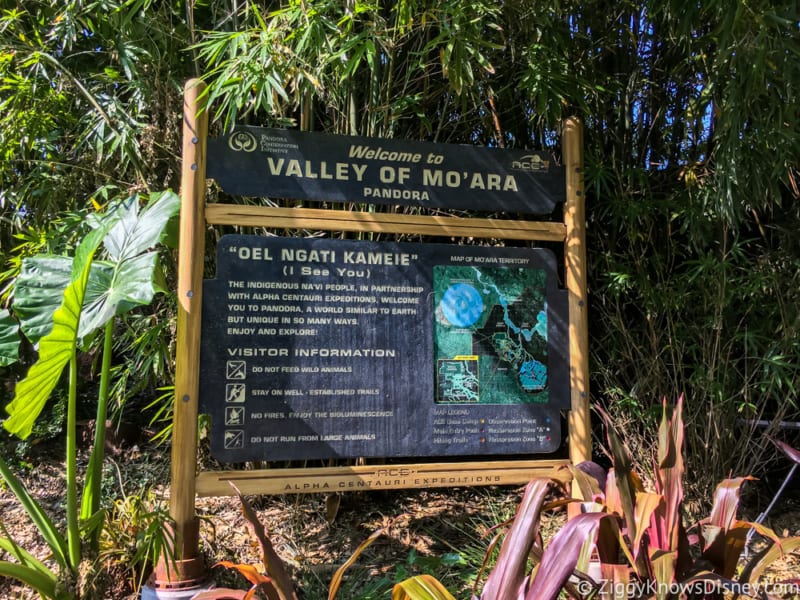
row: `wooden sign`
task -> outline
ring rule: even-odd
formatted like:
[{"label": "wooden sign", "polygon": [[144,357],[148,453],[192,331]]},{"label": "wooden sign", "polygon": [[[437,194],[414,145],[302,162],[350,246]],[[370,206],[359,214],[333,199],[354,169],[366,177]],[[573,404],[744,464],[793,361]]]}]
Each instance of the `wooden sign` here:
[{"label": "wooden sign", "polygon": [[382,204],[546,214],[565,199],[564,170],[548,155],[534,151],[490,149],[464,145],[442,144],[390,139],[378,139],[252,127],[238,127],[228,135],[209,140],[207,172],[229,194],[278,197],[340,202],[348,201]]},{"label": "wooden sign", "polygon": [[[174,555],[162,562],[169,574],[164,586],[196,584],[203,574],[195,496],[233,494],[232,481],[247,494],[519,484],[537,475],[569,480],[565,464],[591,459],[582,124],[575,118],[563,122],[563,167],[539,153],[243,128],[216,140],[207,140],[207,111],[198,109],[206,85],[195,79],[185,87],[174,418],[173,422],[170,513],[174,523]],[[312,457],[376,451],[322,438],[327,435],[381,434],[380,450],[412,456],[442,453],[441,462],[391,460],[391,465],[339,465],[325,467],[197,472],[197,421],[200,397],[224,430],[243,429],[244,453],[230,458],[281,456],[281,445],[263,441],[272,425],[294,423],[292,452],[304,446]],[[491,246],[368,245],[364,251],[332,241],[265,241],[222,239],[218,278],[203,286],[207,227],[221,225],[366,234],[426,236],[493,240]],[[213,177],[228,193],[355,203],[333,208],[205,203],[206,177]],[[563,291],[554,290],[553,259],[528,248],[506,249],[506,240],[518,240],[528,246],[545,241],[563,245]],[[370,204],[421,206],[482,211],[493,215],[419,214],[353,208]],[[408,411],[387,416],[352,415],[355,424],[328,431],[326,421],[352,419],[330,413],[400,411],[403,401],[424,413],[419,421]],[[491,218],[498,212],[549,214],[563,201],[563,221],[535,221],[517,217]],[[247,287],[249,282],[281,283],[274,266],[282,262],[284,284],[298,284],[298,290]],[[547,452],[565,438],[570,456],[530,460],[530,452]],[[237,451],[237,434],[222,433],[216,452]],[[525,456],[490,456],[493,447],[524,451]],[[385,323],[365,308],[390,309]],[[478,453],[478,459],[444,460],[468,451]],[[418,421],[428,430],[425,441],[412,430]],[[319,252],[316,260],[308,260],[313,250],[330,252],[330,265]],[[385,425],[371,429],[360,425],[373,418]],[[366,270],[371,274],[365,284],[354,272]],[[310,423],[298,418],[294,411],[312,414]],[[257,299],[254,294],[278,294],[278,299]],[[369,398],[363,409],[346,403]],[[293,260],[284,261],[283,249],[294,250]],[[310,368],[301,379],[290,368]],[[544,319],[547,323],[547,345],[541,343]],[[565,436],[558,428],[566,407]],[[246,404],[245,411],[225,410],[235,404]],[[262,305],[290,308],[285,311],[262,309]],[[362,362],[370,367],[339,371]],[[301,288],[303,284],[322,285],[322,290]],[[410,434],[406,442],[388,439]]]}]

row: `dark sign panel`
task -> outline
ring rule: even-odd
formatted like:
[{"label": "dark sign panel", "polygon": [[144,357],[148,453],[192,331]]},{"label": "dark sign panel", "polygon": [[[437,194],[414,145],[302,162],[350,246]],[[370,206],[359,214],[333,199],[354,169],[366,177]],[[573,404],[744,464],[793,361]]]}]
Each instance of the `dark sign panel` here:
[{"label": "dark sign panel", "polygon": [[552,452],[561,444],[560,411],[569,407],[566,293],[557,289],[555,259],[548,250],[224,235],[217,248],[217,278],[204,283],[200,395],[202,409],[212,416],[212,452],[224,462],[369,456],[390,457],[492,455]]},{"label": "dark sign panel", "polygon": [[240,127],[227,136],[208,140],[207,176],[215,179],[226,192],[238,195],[281,197],[341,202],[345,201],[444,208],[548,214],[565,198],[564,169],[556,165],[550,156],[532,151],[493,149],[472,146],[344,136],[252,127]]}]

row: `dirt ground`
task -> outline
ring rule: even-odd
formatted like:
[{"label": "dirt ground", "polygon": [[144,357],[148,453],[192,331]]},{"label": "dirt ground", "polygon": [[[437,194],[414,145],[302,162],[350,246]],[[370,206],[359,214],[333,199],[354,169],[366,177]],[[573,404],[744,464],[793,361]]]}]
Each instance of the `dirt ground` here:
[{"label": "dirt ground", "polygon": [[[491,538],[490,527],[512,516],[521,495],[522,487],[470,488],[412,491],[357,492],[337,497],[321,495],[293,495],[250,498],[276,549],[309,600],[327,598],[327,586],[334,572],[370,534],[381,528],[384,532],[347,574],[340,600],[388,598],[387,592],[396,578],[433,570],[458,598],[468,598],[471,580]],[[125,503],[145,489],[153,488],[146,500],[149,509],[166,509],[169,477],[169,458],[164,449],[148,446],[132,447],[110,455],[103,482],[107,496],[118,498],[119,545],[135,545],[135,530],[145,519]],[[201,547],[208,566],[222,560],[260,564],[259,552],[246,527],[237,498],[230,497],[197,499],[197,512],[201,520]],[[55,444],[35,449],[32,456],[16,470],[34,496],[57,521],[65,510],[63,448]],[[8,489],[0,489],[0,516],[3,525],[20,545],[42,559],[47,557],[47,547]],[[135,549],[131,547],[121,554],[108,555],[103,563],[105,579],[97,582],[107,600],[132,600],[138,597],[132,586],[137,575],[126,568]],[[778,534],[800,536],[800,475],[766,521]],[[763,581],[778,582],[800,577],[800,551],[780,559],[768,572]],[[6,579],[0,578],[0,599],[25,600],[39,597]],[[244,580],[229,570],[217,566],[209,571],[218,585],[243,588]],[[557,515],[543,524],[544,530],[557,528],[564,516]],[[753,518],[762,507],[744,508],[742,518]],[[774,597],[800,598],[800,594],[782,593]],[[762,494],[757,503],[766,502]]]}]

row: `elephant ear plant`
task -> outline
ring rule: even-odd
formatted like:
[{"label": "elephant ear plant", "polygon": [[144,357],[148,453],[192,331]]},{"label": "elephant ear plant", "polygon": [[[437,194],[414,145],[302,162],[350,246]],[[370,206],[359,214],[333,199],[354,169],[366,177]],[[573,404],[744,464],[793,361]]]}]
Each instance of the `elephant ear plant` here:
[{"label": "elephant ear plant", "polygon": [[[180,202],[177,195],[169,191],[153,195],[142,210],[139,196],[133,196],[114,205],[103,214],[89,219],[92,229],[81,241],[72,257],[45,255],[26,258],[14,286],[13,317],[7,313],[0,315],[0,366],[17,360],[18,330],[38,349],[38,359],[30,368],[25,378],[16,385],[14,398],[6,408],[9,415],[2,424],[5,430],[26,439],[66,367],[69,373],[66,436],[66,539],[0,458],[0,474],[28,513],[48,544],[60,571],[54,572],[17,545],[4,530],[0,546],[19,562],[0,561],[0,574],[20,580],[48,598],[75,598],[81,553],[81,520],[84,524],[86,547],[96,551],[102,520],[100,505],[100,488],[104,451],[114,319],[135,307],[149,304],[157,291],[163,291],[156,247],[161,240],[168,222],[178,211]],[[81,342],[101,330],[103,334],[102,360],[93,446],[83,488],[82,503],[78,506],[78,477],[76,472],[77,438],[76,426],[78,373],[77,356]]]}]

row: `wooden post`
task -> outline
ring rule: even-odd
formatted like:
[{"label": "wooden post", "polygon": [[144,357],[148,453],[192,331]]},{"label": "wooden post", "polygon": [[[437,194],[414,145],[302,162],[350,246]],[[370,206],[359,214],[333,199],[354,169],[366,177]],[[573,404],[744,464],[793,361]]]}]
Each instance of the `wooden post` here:
[{"label": "wooden post", "polygon": [[570,459],[573,465],[591,459],[592,450],[589,399],[589,362],[588,317],[585,204],[583,173],[583,130],[581,120],[571,117],[564,124],[563,137],[564,159],[566,171],[566,199],[564,207],[564,221],[566,228],[565,253],[566,271],[566,285],[569,296],[569,337],[571,405],[568,421]]},{"label": "wooden post", "polygon": [[198,114],[199,104],[198,99],[206,85],[198,79],[189,80],[184,89],[184,107],[179,252],[175,395],[171,457],[170,514],[175,523],[174,560],[164,557],[156,572],[156,587],[187,587],[202,581],[205,570],[198,546],[198,521],[195,514],[195,492],[197,449],[197,432],[203,268],[205,256],[205,227],[204,208],[206,163],[207,113]]}]

